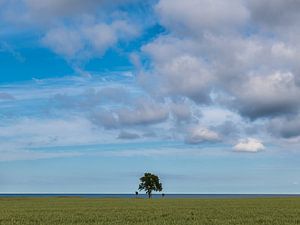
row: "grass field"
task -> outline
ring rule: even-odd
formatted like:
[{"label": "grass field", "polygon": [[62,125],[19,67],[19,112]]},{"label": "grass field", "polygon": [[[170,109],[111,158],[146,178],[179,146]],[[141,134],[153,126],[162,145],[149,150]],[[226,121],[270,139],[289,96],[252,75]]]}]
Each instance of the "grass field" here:
[{"label": "grass field", "polygon": [[0,225],[88,225],[101,224],[124,225],[128,224],[132,225],[136,224],[147,225],[187,225],[192,224],[217,225],[287,225],[300,224],[300,198],[276,198],[254,199],[155,199],[151,200],[145,199],[114,199],[58,198],[0,198]]}]

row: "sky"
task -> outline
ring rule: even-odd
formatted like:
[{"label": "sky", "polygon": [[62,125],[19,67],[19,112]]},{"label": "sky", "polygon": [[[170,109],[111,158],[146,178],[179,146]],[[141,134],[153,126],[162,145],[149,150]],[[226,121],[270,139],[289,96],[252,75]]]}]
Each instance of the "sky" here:
[{"label": "sky", "polygon": [[300,2],[293,0],[143,0],[0,0],[0,193],[134,193],[138,187],[139,178],[146,172],[156,173],[161,179],[165,193],[300,193],[300,19]]}]

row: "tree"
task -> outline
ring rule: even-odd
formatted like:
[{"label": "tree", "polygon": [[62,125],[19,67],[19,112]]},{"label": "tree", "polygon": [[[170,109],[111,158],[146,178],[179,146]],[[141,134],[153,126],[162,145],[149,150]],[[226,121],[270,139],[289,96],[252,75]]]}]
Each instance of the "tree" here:
[{"label": "tree", "polygon": [[160,182],[160,181],[159,177],[153,174],[149,173],[144,173],[144,176],[140,178],[139,190],[145,190],[149,198],[151,198],[152,194],[153,191],[157,191],[161,192],[163,190],[162,185]]}]

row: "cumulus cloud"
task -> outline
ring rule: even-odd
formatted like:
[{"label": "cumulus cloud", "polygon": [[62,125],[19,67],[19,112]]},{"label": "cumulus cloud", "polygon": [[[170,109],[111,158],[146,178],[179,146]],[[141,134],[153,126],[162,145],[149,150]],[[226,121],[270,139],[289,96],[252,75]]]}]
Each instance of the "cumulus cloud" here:
[{"label": "cumulus cloud", "polygon": [[[150,54],[154,62],[154,71],[155,77],[161,85],[161,94],[167,96],[186,96],[199,103],[206,103],[210,102],[210,93],[214,79],[213,73],[211,73],[210,68],[201,58],[188,54],[183,51],[176,49],[178,45],[169,46],[167,37],[162,40],[158,40],[158,41],[145,46],[143,49],[145,53]],[[165,50],[167,53],[160,54],[160,52]],[[171,53],[175,52],[175,54]]]},{"label": "cumulus cloud", "polygon": [[[160,38],[153,42],[144,46],[143,50],[150,56],[153,61],[153,76],[159,81],[163,94],[186,96],[198,103],[211,104],[212,93],[216,93],[223,98],[227,96],[236,103],[233,107],[239,111],[243,115],[253,119],[294,111],[298,108],[299,83],[297,76],[297,65],[296,61],[297,49],[292,48],[287,44],[283,42],[275,42],[257,38],[227,37],[220,37],[212,35],[207,35],[198,42],[179,39],[175,41],[173,37],[168,37]],[[163,48],[168,53],[160,53]],[[208,62],[203,59],[203,53],[208,60]]]},{"label": "cumulus cloud", "polygon": [[161,19],[162,24],[179,34],[202,34],[207,30],[211,30],[216,31],[225,30],[232,26],[243,24],[248,17],[248,11],[242,2],[244,1],[236,0],[213,1],[207,0],[188,0],[184,1],[176,0],[160,0],[158,4],[156,5],[156,9]]},{"label": "cumulus cloud", "polygon": [[22,0],[21,2],[27,10],[26,13],[26,18],[32,23],[40,23],[49,24],[58,23],[64,19],[79,18],[83,16],[95,15],[99,14],[103,16],[107,11],[110,12],[114,10],[123,5],[138,2],[135,0],[116,0],[112,1],[104,0],[89,0],[85,1],[77,0],[45,0],[41,1],[37,0]]},{"label": "cumulus cloud", "polygon": [[55,28],[57,29],[50,30],[45,36],[42,40],[43,44],[53,49],[53,51],[66,57],[72,57],[85,47],[79,34],[79,33],[73,30],[61,28]]},{"label": "cumulus cloud", "polygon": [[137,27],[131,24],[126,21],[118,20],[110,24],[102,23],[88,24],[84,24],[78,27],[74,28],[65,27],[65,26],[56,28],[49,30],[43,38],[42,43],[46,46],[50,48],[55,52],[69,59],[77,59],[86,60],[92,57],[102,56],[108,48],[113,47],[120,39],[129,38],[137,36],[139,32]]},{"label": "cumulus cloud", "polygon": [[[253,0],[251,1],[247,1],[247,4],[249,7],[253,20],[258,22],[266,27],[287,26],[292,26],[299,23],[299,16],[300,4],[298,1],[292,0],[280,1],[282,0],[274,0],[271,2],[267,0]],[[265,9],[268,9],[268,12],[266,13]]]},{"label": "cumulus cloud", "polygon": [[93,121],[99,125],[103,125],[108,128],[115,128],[125,126],[132,126],[149,125],[164,122],[169,116],[169,112],[167,107],[163,105],[149,100],[142,99],[135,102],[134,107],[123,107],[116,110],[101,110],[93,114]]},{"label": "cumulus cloud", "polygon": [[252,138],[248,138],[246,139],[242,139],[233,147],[235,151],[242,152],[258,152],[265,149],[265,147],[261,141],[257,139]]},{"label": "cumulus cloud", "polygon": [[300,118],[298,114],[297,116],[283,117],[275,118],[270,121],[268,125],[269,131],[277,137],[288,138],[292,138],[299,137],[300,135]]},{"label": "cumulus cloud", "polygon": [[192,128],[191,128],[186,137],[185,141],[189,144],[198,144],[208,142],[215,142],[220,141],[220,139],[219,134],[213,131],[201,126],[197,126]]},{"label": "cumulus cloud", "polygon": [[[135,13],[129,14],[123,10],[123,6],[126,7],[133,4],[138,8],[142,8],[151,1],[139,2],[136,0],[116,0],[112,1],[102,0],[89,0],[85,1],[75,0],[64,0],[60,1],[56,0],[44,0],[40,1],[34,0],[21,0],[16,3],[15,1],[3,1],[3,6],[0,12],[0,18],[3,22],[3,32],[12,33],[11,28],[15,33],[26,32],[32,32],[41,43],[46,47],[50,48],[52,51],[66,59],[76,72],[82,71],[85,64],[89,59],[102,57],[107,50],[116,46],[120,41],[124,43],[138,36],[143,23],[134,18]],[[18,60],[25,60],[15,51],[10,50]]]},{"label": "cumulus cloud", "polygon": [[[262,6],[271,4],[266,1],[196,1],[192,0],[184,1],[178,1],[160,0],[155,7],[161,23],[169,32],[162,35],[142,47],[142,53],[149,57],[151,65],[145,76],[142,72],[139,80],[151,94],[174,98],[179,97],[186,97],[201,105],[221,105],[253,121],[262,118],[271,118],[284,115],[297,114],[299,109],[300,103],[298,99],[300,89],[299,74],[300,68],[297,61],[300,51],[299,45],[278,33],[272,33],[278,38],[271,38],[259,29],[255,30],[251,26],[258,26],[258,17],[256,10]],[[296,3],[292,1],[284,2],[276,0],[270,12],[280,12],[280,8],[291,10],[298,7]],[[297,33],[297,29],[289,30],[289,28],[281,27],[281,31]],[[159,91],[152,92],[154,86],[160,86]],[[292,19],[295,23],[294,16],[289,15]],[[260,17],[264,17],[263,12]]]},{"label": "cumulus cloud", "polygon": [[102,0],[98,1],[94,0],[88,0],[83,3],[82,1],[78,0],[59,0],[61,1],[55,0],[45,0],[41,1],[35,0],[25,0],[25,3],[31,12],[33,14],[44,15],[53,17],[58,16],[68,16],[77,13],[82,13],[87,11],[91,11],[95,10],[95,7],[109,3],[107,2],[109,1]]},{"label": "cumulus cloud", "polygon": [[141,104],[134,109],[127,109],[119,110],[117,113],[119,118],[119,122],[124,125],[145,125],[149,124],[162,122],[168,118],[168,112],[166,109],[152,105]]},{"label": "cumulus cloud", "polygon": [[189,103],[186,103],[181,101],[179,102],[175,102],[170,105],[170,110],[172,114],[176,119],[178,122],[183,121],[188,121],[190,120],[192,115],[191,111],[191,107],[190,107]]},{"label": "cumulus cloud", "polygon": [[[118,88],[93,87],[83,93],[81,88],[74,87],[71,94],[58,91],[53,99],[56,111],[84,115],[90,119],[91,126],[97,125],[94,129],[109,128],[115,131],[132,129],[138,133],[153,132],[150,128],[155,126],[162,129],[156,132],[158,137],[167,132],[165,136],[178,138],[186,135],[186,143],[194,144],[206,142],[215,142],[221,140],[225,142],[229,139],[252,136],[255,127],[265,127],[270,128],[261,131],[277,137],[290,138],[299,137],[300,77],[299,59],[300,55],[298,2],[291,0],[283,1],[275,0],[271,2],[266,0],[227,0],[223,1],[213,0],[160,0],[154,1],[155,22],[164,27],[165,32],[144,39],[133,48],[139,48],[139,44],[143,45],[140,50],[134,49],[134,53],[130,54],[132,63],[137,67],[137,77],[133,76],[144,89],[135,86],[130,93]],[[136,38],[142,33],[141,24],[132,19],[129,11],[123,11],[123,4],[133,3],[140,4],[133,0],[123,1],[89,0],[84,3],[78,0],[49,1],[24,0],[25,7],[22,20],[31,23],[38,18],[42,18],[39,24],[39,34],[42,38],[42,44],[74,64],[103,56],[107,50]],[[258,140],[249,138],[241,141],[233,148],[237,151],[260,151],[265,146]],[[122,139],[136,138],[133,133],[122,131],[112,136]],[[185,132],[192,124],[200,122],[204,126],[197,126]],[[0,99],[9,99],[4,90]],[[128,85],[127,81],[121,82],[120,86]],[[20,94],[16,98],[26,98]],[[142,131],[140,127],[150,129]]]},{"label": "cumulus cloud", "polygon": [[108,129],[111,129],[120,127],[119,122],[118,124],[118,119],[117,115],[113,112],[112,112],[108,110],[102,109],[92,113],[91,117],[91,121],[95,124],[99,126],[102,126]]},{"label": "cumulus cloud", "polygon": [[262,76],[258,76],[254,75],[249,77],[245,82],[235,88],[236,103],[236,107],[242,114],[254,119],[259,117],[279,115],[288,113],[297,112],[300,102],[299,95],[300,97],[300,89],[296,81],[294,74],[290,73],[275,72],[275,73],[268,75]]},{"label": "cumulus cloud", "polygon": [[162,122],[168,118],[168,110],[162,105],[151,102],[146,102],[140,101],[142,102],[138,102],[136,106],[132,109],[126,109],[126,108],[118,110],[117,113],[119,121],[120,124],[127,125],[145,125],[149,124]]}]

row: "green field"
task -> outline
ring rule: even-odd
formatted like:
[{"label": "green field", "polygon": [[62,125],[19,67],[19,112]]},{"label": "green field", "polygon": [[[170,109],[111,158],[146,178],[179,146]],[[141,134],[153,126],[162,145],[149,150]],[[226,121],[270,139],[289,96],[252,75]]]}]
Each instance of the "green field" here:
[{"label": "green field", "polygon": [[146,199],[104,199],[70,198],[0,198],[0,225],[68,225],[107,224],[132,225],[137,224],[146,225],[161,225],[165,224],[170,225],[176,224],[187,225],[192,224],[217,225],[287,225],[300,224],[300,198],[275,198],[253,199],[154,199],[150,200]]}]

